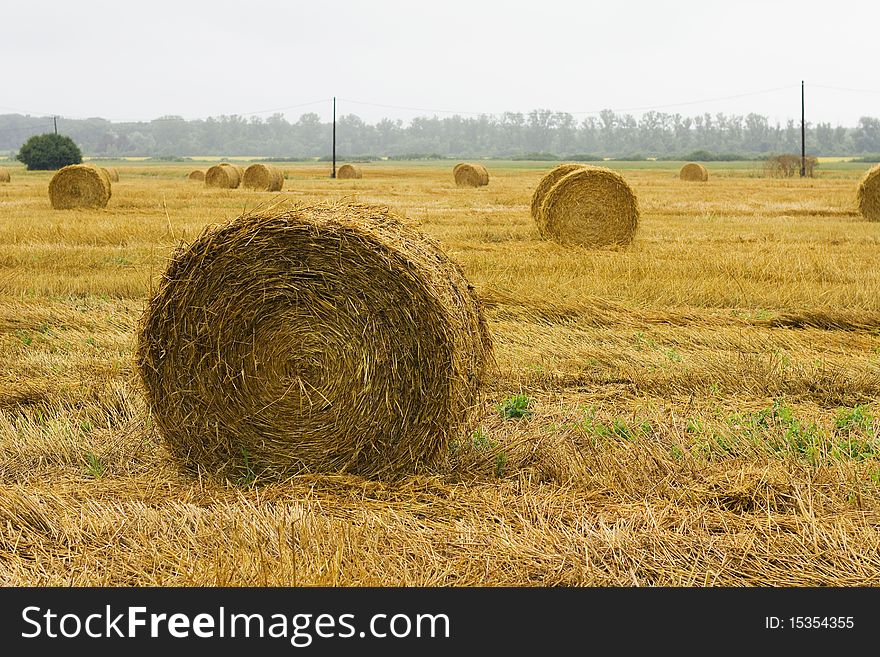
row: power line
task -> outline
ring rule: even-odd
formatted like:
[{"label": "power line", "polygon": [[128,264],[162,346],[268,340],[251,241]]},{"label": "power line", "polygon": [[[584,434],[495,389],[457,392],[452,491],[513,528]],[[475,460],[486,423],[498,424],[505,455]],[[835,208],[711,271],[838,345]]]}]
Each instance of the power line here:
[{"label": "power line", "polygon": [[489,115],[498,113],[486,112],[481,112],[457,110],[452,110],[425,108],[376,103],[345,98],[340,97],[339,100],[354,104],[393,109],[399,109],[411,111],[417,111],[437,113],[452,114],[481,115]]},{"label": "power line", "polygon": [[[16,108],[0,106],[0,109],[33,116],[36,118],[41,117],[51,118],[56,116],[73,120],[87,120],[90,118],[102,118],[107,121],[121,123],[148,123],[153,121],[172,120],[164,117],[159,117],[151,119],[116,118],[92,117],[73,116],[55,112],[37,112]],[[316,100],[274,108],[238,113],[225,114],[225,116],[250,116],[273,112],[280,112],[286,110],[299,108],[318,104],[331,102],[332,98],[325,98]],[[224,114],[216,114],[207,116],[190,118],[184,120],[191,121],[205,120],[219,116],[224,116]]]},{"label": "power line", "polygon": [[[731,95],[705,99],[666,104],[637,107],[621,108],[606,108],[613,112],[644,111],[708,103],[745,97],[766,94],[796,88],[797,85],[789,85],[779,87]],[[606,109],[602,110],[595,110],[572,112],[570,113],[575,115],[584,114],[597,114]]]},{"label": "power line", "polygon": [[[604,111],[610,111],[615,113],[638,112],[696,105],[767,94],[794,89],[798,85],[786,85],[777,87],[709,98],[671,103],[627,107],[607,108],[567,112],[572,115],[597,115]],[[509,111],[497,112],[432,108],[381,103],[341,97],[338,100],[351,104],[401,110],[441,114],[480,116],[497,116],[510,113]],[[215,115],[185,119],[187,121],[202,121],[221,116],[253,116],[273,112],[278,112],[332,102],[334,98],[323,98],[321,99],[272,108],[240,113]],[[111,118],[103,120],[124,123],[149,123],[154,121],[175,120],[170,117],[158,117],[153,119],[131,119]],[[880,90],[856,89],[817,84],[809,85],[818,88],[861,93],[880,93]],[[88,120],[81,117],[72,117],[61,114],[34,112],[7,107],[0,108],[32,115],[57,116],[78,120]]]},{"label": "power line", "polygon": [[[598,114],[607,110],[614,112],[643,111],[700,104],[773,93],[784,90],[789,90],[797,87],[797,85],[786,85],[784,86],[698,100],[692,100],[674,103],[649,105],[636,107],[610,108],[569,112],[569,114],[576,115]],[[468,111],[406,106],[372,102],[339,97],[339,100],[355,104],[392,109],[448,114],[475,115],[494,115],[503,114],[508,112]]]},{"label": "power line", "polygon": [[810,83],[810,87],[832,90],[852,92],[857,93],[880,94],[880,89],[860,89],[827,85],[817,84]]}]

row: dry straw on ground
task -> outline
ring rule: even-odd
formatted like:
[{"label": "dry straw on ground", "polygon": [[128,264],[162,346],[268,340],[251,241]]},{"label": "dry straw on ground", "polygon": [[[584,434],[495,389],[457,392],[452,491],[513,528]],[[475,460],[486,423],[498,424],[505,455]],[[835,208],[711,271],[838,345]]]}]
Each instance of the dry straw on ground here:
[{"label": "dry straw on ground", "polygon": [[243,173],[240,167],[227,163],[220,163],[209,168],[205,174],[205,183],[207,187],[225,188],[230,189],[239,187]]},{"label": "dry straw on ground", "polygon": [[55,173],[50,182],[48,192],[53,209],[92,208],[102,208],[106,206],[111,196],[111,181],[106,171],[99,167],[82,164],[77,164],[64,167]]},{"label": "dry straw on ground", "polygon": [[445,453],[449,441],[467,426],[486,364],[491,358],[491,342],[480,306],[459,267],[448,259],[437,244],[398,220],[386,207],[359,204],[304,206],[279,205],[241,216],[227,225],[207,231],[192,244],[177,251],[141,321],[138,346],[139,369],[151,411],[171,452],[184,462],[233,478],[250,472],[271,477],[301,472],[346,472],[387,478],[420,470]]},{"label": "dry straw on ground", "polygon": [[489,181],[489,177],[488,172],[482,164],[474,163],[459,163],[454,167],[453,172],[454,179],[457,186],[475,187],[488,185]]},{"label": "dry straw on ground", "polygon": [[284,176],[281,170],[271,165],[260,163],[255,163],[248,166],[244,173],[241,183],[243,187],[263,191],[279,191],[283,188]]},{"label": "dry straw on ground", "polygon": [[200,182],[205,180],[205,172],[201,170],[193,170],[188,174],[187,179],[191,181],[200,181]]},{"label": "dry straw on ground", "polygon": [[119,182],[119,175],[117,169],[110,167],[101,167],[107,174],[111,182]]},{"label": "dry straw on ground", "polygon": [[338,168],[336,175],[337,179],[358,179],[362,178],[362,172],[360,168],[350,164],[344,164]]},{"label": "dry straw on ground", "polygon": [[704,182],[708,181],[708,171],[702,164],[695,162],[686,163],[680,170],[679,175],[680,180],[694,182]]},{"label": "dry straw on ground", "polygon": [[539,231],[543,232],[541,225],[540,209],[544,198],[549,190],[561,177],[581,168],[585,165],[573,163],[565,163],[555,167],[540,180],[533,193],[531,203],[531,216],[539,225]]},{"label": "dry straw on ground", "polygon": [[11,182],[11,177],[9,171],[5,168],[0,167],[0,183]]},{"label": "dry straw on ground", "polygon": [[873,221],[880,221],[880,163],[870,169],[861,179],[859,183],[857,195],[859,211],[866,220]]},{"label": "dry straw on ground", "polygon": [[561,177],[547,192],[541,205],[540,218],[537,224],[542,236],[549,237],[564,244],[576,244],[595,247],[630,244],[638,227],[639,215],[638,204],[632,189],[620,175],[606,168],[589,166],[580,168]]}]

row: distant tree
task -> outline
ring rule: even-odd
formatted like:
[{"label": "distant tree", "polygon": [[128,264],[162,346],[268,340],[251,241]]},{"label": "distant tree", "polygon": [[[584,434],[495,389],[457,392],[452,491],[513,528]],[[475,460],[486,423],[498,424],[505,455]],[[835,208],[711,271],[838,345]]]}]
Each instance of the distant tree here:
[{"label": "distant tree", "polygon": [[22,145],[16,158],[25,164],[28,170],[55,170],[71,164],[78,164],[82,162],[82,155],[80,150],[70,137],[51,133],[31,137]]},{"label": "distant tree", "polygon": [[857,149],[861,152],[875,152],[880,151],[880,119],[864,116],[860,118],[854,134],[854,142]]}]

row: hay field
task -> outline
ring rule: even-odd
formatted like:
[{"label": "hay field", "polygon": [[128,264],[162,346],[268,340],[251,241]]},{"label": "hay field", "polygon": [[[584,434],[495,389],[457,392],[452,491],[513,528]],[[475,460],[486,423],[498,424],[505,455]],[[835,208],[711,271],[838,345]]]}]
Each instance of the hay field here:
[{"label": "hay field", "polygon": [[880,257],[880,225],[861,220],[855,208],[856,184],[865,168],[824,166],[816,180],[767,180],[751,165],[709,166],[709,182],[690,186],[678,179],[679,163],[645,163],[619,169],[640,200],[641,227],[627,249],[588,250],[540,240],[529,211],[532,190],[552,164],[493,163],[488,187],[458,188],[445,164],[365,164],[363,180],[330,180],[328,166],[285,165],[284,197],[306,202],[349,200],[389,204],[438,240],[462,267],[486,308],[498,366],[485,387],[479,423],[432,473],[395,482],[313,475],[263,485],[246,470],[232,483],[183,473],[171,459],[145,409],[134,365],[135,330],[146,301],[179,240],[193,240],[208,223],[225,222],[277,195],[243,189],[212,189],[184,179],[195,163],[162,167],[125,163],[105,209],[53,211],[47,195],[49,174],[12,171],[12,183],[0,186],[0,585],[369,585],[782,586],[880,584]]}]

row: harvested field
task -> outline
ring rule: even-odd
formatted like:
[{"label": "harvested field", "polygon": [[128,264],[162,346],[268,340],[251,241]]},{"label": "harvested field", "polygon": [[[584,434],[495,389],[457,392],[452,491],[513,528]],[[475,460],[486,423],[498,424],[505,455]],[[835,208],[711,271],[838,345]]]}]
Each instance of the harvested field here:
[{"label": "harvested field", "polygon": [[639,198],[639,229],[628,248],[598,250],[541,239],[530,210],[533,191],[549,168],[545,163],[494,163],[491,186],[475,191],[452,187],[448,163],[376,163],[358,187],[343,190],[328,177],[326,164],[285,166],[292,184],[279,194],[299,204],[348,202],[385,205],[436,242],[461,270],[483,307],[496,355],[467,428],[451,438],[444,455],[416,474],[367,476],[313,472],[266,480],[244,461],[222,482],[209,471],[184,469],[162,438],[139,378],[136,355],[139,322],[180,242],[191,243],[211,224],[223,224],[265,202],[265,193],[244,188],[226,195],[186,181],[193,164],[129,166],[108,207],[52,213],[46,194],[51,172],[19,172],[0,192],[0,579],[5,586],[41,585],[620,586],[860,586],[880,583],[880,270],[875,266],[880,226],[861,217],[854,195],[863,172],[823,163],[813,179],[763,178],[761,169],[714,167],[707,185],[682,185],[678,162],[617,170]]}]

